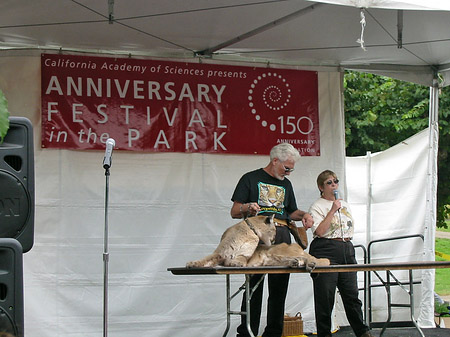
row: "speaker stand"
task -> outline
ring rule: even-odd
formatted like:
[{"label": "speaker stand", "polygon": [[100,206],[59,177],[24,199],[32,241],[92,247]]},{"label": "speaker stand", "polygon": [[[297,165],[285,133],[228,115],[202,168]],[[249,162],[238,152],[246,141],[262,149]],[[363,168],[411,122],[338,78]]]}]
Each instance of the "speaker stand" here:
[{"label": "speaker stand", "polygon": [[109,182],[109,178],[110,174],[109,167],[106,167],[105,170],[106,183],[105,190],[105,209],[104,232],[104,249],[103,253],[104,271],[104,291],[103,298],[104,296],[103,307],[103,337],[107,337],[108,319],[108,264],[109,260],[108,245],[108,212]]}]

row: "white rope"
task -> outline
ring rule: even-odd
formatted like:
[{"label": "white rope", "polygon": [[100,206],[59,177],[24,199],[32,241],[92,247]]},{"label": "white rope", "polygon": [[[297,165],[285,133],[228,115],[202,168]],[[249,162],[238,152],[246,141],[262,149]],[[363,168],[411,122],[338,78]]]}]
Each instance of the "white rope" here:
[{"label": "white rope", "polygon": [[361,18],[360,22],[361,26],[361,34],[360,38],[355,41],[360,44],[361,48],[365,51],[368,50],[365,48],[364,39],[364,31],[366,24],[366,22],[363,8],[361,8],[360,13],[360,18]]}]

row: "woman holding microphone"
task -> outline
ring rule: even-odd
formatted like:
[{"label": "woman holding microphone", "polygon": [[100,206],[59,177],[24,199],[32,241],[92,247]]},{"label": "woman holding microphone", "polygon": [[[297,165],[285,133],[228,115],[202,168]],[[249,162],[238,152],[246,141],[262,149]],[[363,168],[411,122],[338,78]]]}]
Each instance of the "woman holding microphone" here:
[{"label": "woman holding microphone", "polygon": [[[333,171],[325,170],[317,177],[317,183],[320,193],[320,198],[313,203],[310,209],[314,222],[312,229],[314,239],[311,243],[309,253],[317,258],[328,258],[332,265],[356,264],[355,250],[351,241],[353,236],[354,223],[348,203],[338,197],[337,191],[339,184],[337,176]],[[357,272],[342,272],[340,273],[322,273],[312,274],[314,291],[315,315],[318,337],[331,337],[331,317],[335,301],[335,292],[338,287],[344,306],[346,316],[354,332],[357,337],[372,337],[367,326],[363,321],[362,304],[358,297]]]}]

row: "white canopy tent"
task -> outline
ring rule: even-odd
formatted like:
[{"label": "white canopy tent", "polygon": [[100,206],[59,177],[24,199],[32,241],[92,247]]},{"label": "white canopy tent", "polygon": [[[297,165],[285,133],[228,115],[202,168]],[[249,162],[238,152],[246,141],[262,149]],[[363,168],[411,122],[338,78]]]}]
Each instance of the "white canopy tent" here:
[{"label": "white canopy tent", "polygon": [[[67,0],[61,1],[42,0],[31,2],[24,0],[7,0],[0,3],[0,47],[3,55],[21,55],[44,51],[106,53],[112,55],[187,58],[197,58],[204,62],[213,61],[262,63],[269,66],[274,65],[336,71],[352,69],[382,73],[431,86],[434,77],[438,71],[446,84],[450,65],[449,16],[449,6],[446,0],[425,1],[362,1],[314,1],[294,0],[172,1],[154,0],[150,6],[146,0],[122,1]],[[362,35],[361,15],[360,6],[364,6],[365,26]],[[365,50],[356,41],[363,37]],[[339,3],[347,6],[334,5],[328,3]]]},{"label": "white canopy tent", "polygon": [[[83,53],[122,57],[165,58],[195,62],[251,65],[263,67],[302,69],[319,71],[322,96],[320,111],[321,123],[330,134],[321,134],[323,155],[314,162],[308,157],[303,164],[309,171],[294,179],[300,207],[305,210],[315,197],[314,179],[319,170],[332,167],[341,176],[345,176],[342,101],[331,91],[340,87],[338,72],[349,69],[381,74],[430,86],[431,94],[426,208],[424,228],[425,242],[424,260],[434,259],[434,232],[437,176],[438,85],[448,85],[450,73],[450,6],[447,1],[427,1],[426,7],[418,1],[306,1],[302,0],[268,1],[152,1],[150,6],[146,0],[124,1],[40,1],[8,0],[0,3],[0,86],[9,101],[11,114],[29,117],[36,128],[36,245],[25,257],[25,299],[26,329],[36,336],[95,336],[100,328],[101,261],[85,265],[79,261],[94,260],[100,245],[102,214],[102,176],[97,168],[99,154],[64,150],[48,151],[39,149],[39,69],[37,56],[42,52]],[[194,303],[208,301],[192,289],[197,299],[179,302],[182,293],[179,288],[211,287],[208,296],[221,296],[222,283],[198,278],[180,281],[169,281],[163,267],[175,266],[212,250],[222,229],[229,225],[229,197],[238,178],[246,170],[265,165],[267,158],[257,156],[251,159],[235,158],[241,165],[231,170],[230,158],[214,158],[210,155],[168,154],[146,156],[117,153],[114,168],[120,177],[112,176],[113,228],[112,248],[119,255],[117,265],[112,256],[112,333],[117,335],[168,336],[168,328],[185,335],[186,329],[197,335],[220,322],[223,303],[209,303],[201,313],[190,312]],[[435,279],[432,273],[426,280],[421,305],[421,326],[431,326],[432,285]],[[203,207],[190,202],[205,203],[216,212],[207,213],[204,222],[194,225]],[[188,170],[160,173],[168,165],[188,165]],[[147,169],[159,171],[148,176],[152,181],[143,184],[136,176],[146,176]],[[300,310],[311,310],[312,302],[305,301]],[[291,288],[309,281],[305,279],[293,281]],[[198,196],[193,184],[206,193]],[[188,255],[185,251],[192,248],[193,242],[200,242]],[[144,256],[158,259],[151,262],[145,261]],[[170,179],[170,194],[164,192]],[[298,298],[287,309],[294,310]],[[184,315],[178,328],[177,316]],[[203,235],[201,231],[206,226],[209,235]],[[306,314],[305,320],[311,322],[313,316]],[[200,325],[205,317],[212,322]],[[145,229],[150,217],[153,225]],[[52,302],[41,307],[46,298]],[[173,205],[182,206],[174,213]],[[159,188],[151,187],[156,179]],[[191,235],[184,234],[187,225]],[[133,172],[124,172],[132,166]]]}]

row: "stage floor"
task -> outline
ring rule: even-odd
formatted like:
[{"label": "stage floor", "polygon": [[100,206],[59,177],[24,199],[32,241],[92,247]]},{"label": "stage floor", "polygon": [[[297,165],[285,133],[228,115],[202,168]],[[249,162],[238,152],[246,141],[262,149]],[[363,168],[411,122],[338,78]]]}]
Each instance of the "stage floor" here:
[{"label": "stage floor", "polygon": [[[413,328],[388,328],[383,333],[382,337],[419,337],[421,336],[417,329]],[[427,329],[423,328],[422,331],[426,337],[450,337],[450,328],[439,328]],[[340,330],[332,334],[333,337],[355,337],[355,335],[350,327],[342,327]],[[379,337],[380,335],[381,329],[372,329],[371,332],[374,337]],[[310,335],[306,335],[312,337],[317,335]]]}]

